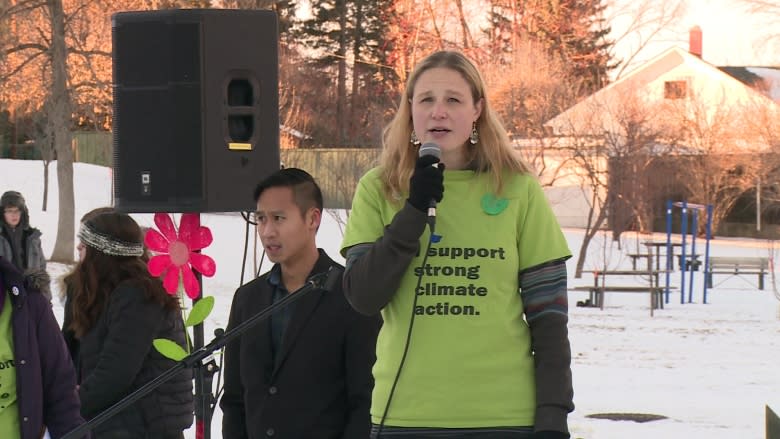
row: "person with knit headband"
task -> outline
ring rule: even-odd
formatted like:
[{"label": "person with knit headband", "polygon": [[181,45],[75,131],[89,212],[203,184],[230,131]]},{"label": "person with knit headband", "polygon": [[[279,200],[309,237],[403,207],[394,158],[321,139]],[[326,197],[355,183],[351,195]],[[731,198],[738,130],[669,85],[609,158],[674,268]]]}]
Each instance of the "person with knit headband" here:
[{"label": "person with knit headband", "polygon": [[[160,279],[149,274],[140,227],[129,215],[108,211],[82,223],[78,236],[84,255],[72,274],[72,318],[67,329],[72,330],[79,343],[77,366],[80,382],[81,415],[90,420],[175,365],[173,361],[163,356],[152,347],[153,340],[159,338],[171,339],[186,349],[186,337],[178,298],[167,294]],[[183,431],[191,425],[193,418],[192,373],[185,369],[175,377],[95,428],[93,438],[182,438]]]}]

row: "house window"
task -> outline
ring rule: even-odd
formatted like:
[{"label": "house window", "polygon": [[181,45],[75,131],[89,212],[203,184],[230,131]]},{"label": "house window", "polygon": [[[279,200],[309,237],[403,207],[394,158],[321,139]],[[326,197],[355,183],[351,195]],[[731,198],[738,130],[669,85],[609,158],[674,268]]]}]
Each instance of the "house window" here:
[{"label": "house window", "polygon": [[682,80],[680,81],[666,81],[664,84],[664,97],[667,99],[684,99],[687,95],[687,81]]}]

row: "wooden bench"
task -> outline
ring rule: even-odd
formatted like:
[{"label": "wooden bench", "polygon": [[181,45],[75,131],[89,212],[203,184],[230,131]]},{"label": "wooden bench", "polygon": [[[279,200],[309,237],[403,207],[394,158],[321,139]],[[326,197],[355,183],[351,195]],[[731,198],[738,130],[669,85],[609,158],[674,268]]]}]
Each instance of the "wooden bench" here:
[{"label": "wooden bench", "polygon": [[710,257],[707,266],[705,280],[708,288],[713,288],[713,274],[724,274],[732,276],[751,275],[758,275],[758,286],[759,290],[764,290],[764,279],[769,267],[769,262],[768,258],[760,257]]},{"label": "wooden bench", "polygon": [[606,292],[643,293],[651,293],[651,309],[663,309],[663,297],[664,287],[648,286],[577,286],[570,289],[577,291],[589,291],[589,302],[591,307],[598,307],[603,310],[604,308],[604,296]]}]

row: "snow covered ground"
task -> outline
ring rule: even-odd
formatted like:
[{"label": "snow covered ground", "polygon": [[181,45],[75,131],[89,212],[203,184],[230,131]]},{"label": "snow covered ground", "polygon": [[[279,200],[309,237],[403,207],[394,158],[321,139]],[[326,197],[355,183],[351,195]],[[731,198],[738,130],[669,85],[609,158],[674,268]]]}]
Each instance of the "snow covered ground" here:
[{"label": "snow covered ground", "polygon": [[[649,301],[644,294],[607,294],[604,309],[576,307],[576,302],[587,298],[587,292],[572,292],[570,296],[570,325],[576,410],[569,418],[573,438],[601,439],[622,438],[692,438],[723,439],[764,437],[765,404],[780,412],[780,301],[776,298],[773,277],[767,278],[767,289],[759,292],[755,276],[737,277],[715,276],[716,288],[710,290],[707,304],[702,303],[703,274],[697,272],[694,282],[693,303],[680,304],[680,289],[671,291],[670,302],[650,316]],[[204,292],[216,297],[216,305],[206,325],[207,340],[215,328],[225,326],[233,293],[240,283],[245,227],[239,214],[202,214],[202,223],[211,228],[215,242],[203,251],[217,262],[216,277],[204,280]],[[42,212],[43,165],[36,161],[0,160],[0,191],[19,190],[26,198],[33,225],[42,230],[44,251],[49,255],[53,247],[57,229],[57,199],[56,162],[51,167],[48,211]],[[111,174],[108,168],[77,163],[75,167],[76,219],[90,209],[111,204]],[[652,237],[626,234],[619,246],[602,234],[591,243],[586,269],[602,267],[629,269],[631,260],[625,254],[636,252],[641,242]],[[712,242],[711,255],[776,257],[772,242],[742,239],[718,238]],[[339,261],[337,250],[341,239],[340,212],[329,212],[319,233],[318,244]],[[661,415],[667,418],[643,423],[591,418],[587,415],[605,413]],[[582,240],[582,230],[565,230],[572,251],[576,255]],[[592,275],[586,273],[582,279],[573,279],[574,261],[569,262],[570,287],[592,284]],[[61,264],[49,264],[52,277],[59,277],[70,268]],[[245,282],[253,273],[252,237],[250,233],[250,250],[245,277]],[[212,431],[213,437],[220,437],[221,414],[216,411]],[[151,214],[134,215],[141,225],[153,226]],[[616,284],[639,283],[642,279],[607,280]],[[671,276],[672,285],[679,288],[680,272]],[[55,312],[61,320],[63,306],[55,300]],[[194,428],[186,436],[194,439]],[[658,234],[652,240],[666,239]]]}]

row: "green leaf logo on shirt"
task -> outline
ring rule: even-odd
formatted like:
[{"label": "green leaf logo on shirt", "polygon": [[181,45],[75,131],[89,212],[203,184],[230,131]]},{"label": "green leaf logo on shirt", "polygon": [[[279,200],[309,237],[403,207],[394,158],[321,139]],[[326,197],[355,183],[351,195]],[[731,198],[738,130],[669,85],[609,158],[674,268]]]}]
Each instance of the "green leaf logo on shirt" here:
[{"label": "green leaf logo on shirt", "polygon": [[500,198],[490,193],[483,196],[481,200],[481,205],[484,212],[489,215],[497,215],[506,209],[509,203],[506,198]]}]

